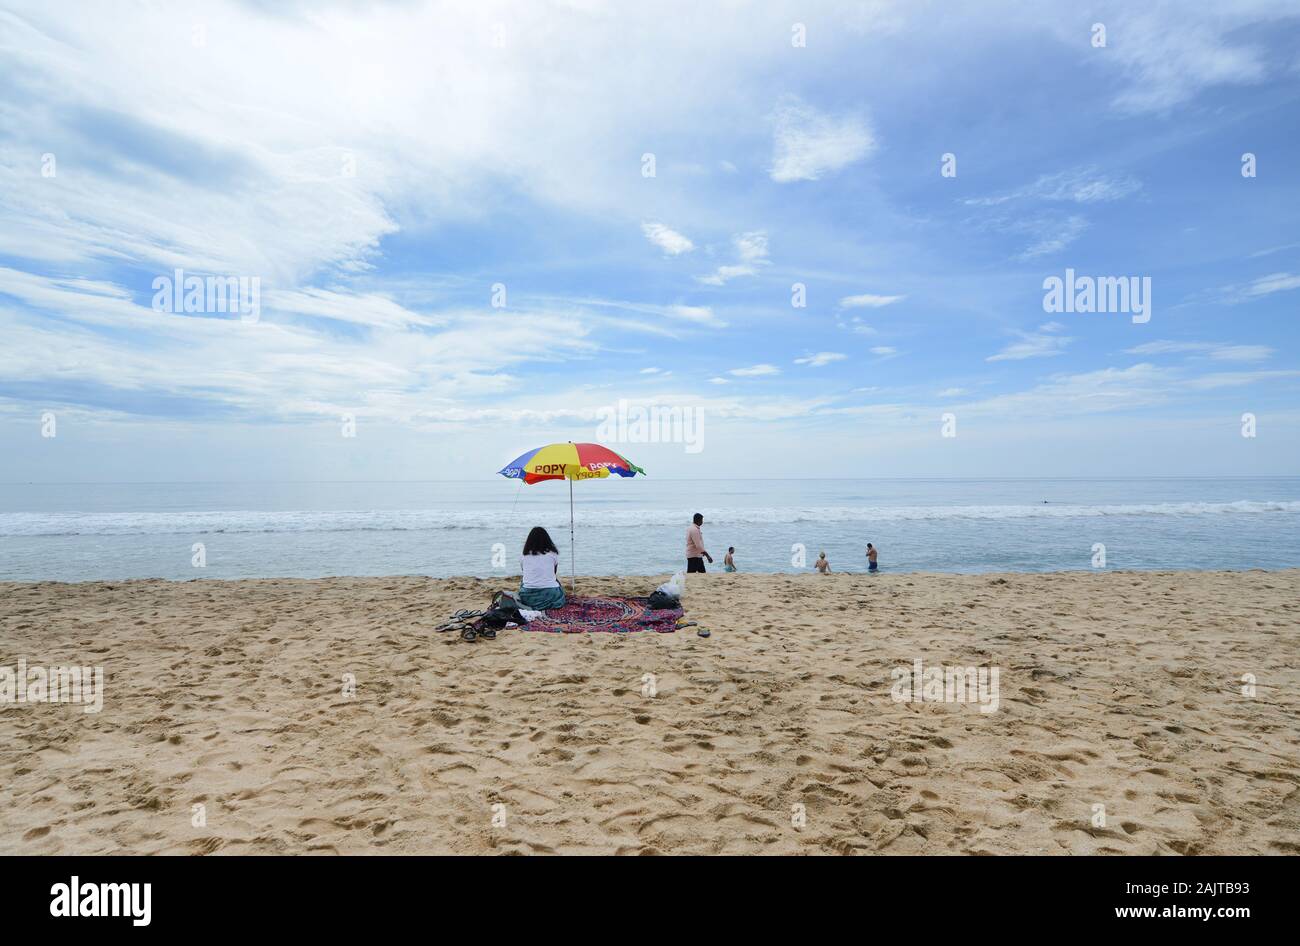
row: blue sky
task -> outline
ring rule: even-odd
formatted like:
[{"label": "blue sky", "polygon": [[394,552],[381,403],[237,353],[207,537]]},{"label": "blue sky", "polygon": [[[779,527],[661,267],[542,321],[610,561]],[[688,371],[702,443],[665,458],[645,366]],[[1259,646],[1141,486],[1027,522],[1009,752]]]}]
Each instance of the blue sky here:
[{"label": "blue sky", "polygon": [[[271,10],[252,3],[90,6],[72,22],[37,3],[0,2],[0,439],[3,481],[462,478],[488,475],[522,450],[550,440],[593,439],[601,411],[621,400],[700,411],[703,450],[689,454],[680,443],[622,445],[651,474],[690,476],[1277,474],[1300,470],[1300,365],[1296,311],[1300,296],[1300,9],[1293,3],[1244,0],[1221,10],[1199,3],[744,3],[314,4]],[[1142,325],[1123,313],[1044,313],[1044,278],[1078,274],[1151,278],[1152,316]],[[188,274],[259,279],[260,318],[156,311],[152,281],[180,267]],[[44,413],[57,417],[57,437],[40,437]],[[957,437],[941,437],[942,414],[956,416]],[[1246,412],[1256,415],[1257,437],[1240,436]],[[791,305],[793,284],[806,286],[806,308]],[[1256,177],[1242,177],[1244,153],[1255,155]],[[956,177],[941,175],[943,155],[955,155]],[[343,415],[355,417],[356,437],[341,436]],[[496,283],[505,285],[505,307],[490,305]]]}]

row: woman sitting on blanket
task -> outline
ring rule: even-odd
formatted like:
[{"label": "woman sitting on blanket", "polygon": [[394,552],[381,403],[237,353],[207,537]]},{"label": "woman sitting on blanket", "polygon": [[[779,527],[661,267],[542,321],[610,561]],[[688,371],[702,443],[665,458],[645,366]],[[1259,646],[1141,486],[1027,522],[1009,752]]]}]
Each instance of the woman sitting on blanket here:
[{"label": "woman sitting on blanket", "polygon": [[530,610],[543,611],[563,607],[566,601],[564,592],[557,579],[559,559],[558,549],[545,529],[539,526],[533,528],[528,535],[521,556],[522,581],[517,600],[521,606]]}]

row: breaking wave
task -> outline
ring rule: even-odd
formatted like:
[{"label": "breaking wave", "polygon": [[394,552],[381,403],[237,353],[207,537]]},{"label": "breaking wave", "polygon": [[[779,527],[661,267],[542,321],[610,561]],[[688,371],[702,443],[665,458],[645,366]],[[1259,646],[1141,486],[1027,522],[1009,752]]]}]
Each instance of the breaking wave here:
[{"label": "breaking wave", "polygon": [[[0,536],[147,535],[151,534],[385,532],[496,529],[524,524],[525,518],[555,523],[556,511],[522,510],[510,515],[493,509],[427,510],[332,511],[246,511],[79,513],[0,513]],[[1092,505],[1069,504],[893,506],[800,506],[702,509],[712,525],[857,522],[872,523],[913,520],[1000,520],[1117,517],[1200,517],[1240,515],[1300,514],[1300,501],[1235,501]],[[656,509],[612,509],[590,504],[577,510],[577,519],[584,527],[679,527],[681,515]]]}]

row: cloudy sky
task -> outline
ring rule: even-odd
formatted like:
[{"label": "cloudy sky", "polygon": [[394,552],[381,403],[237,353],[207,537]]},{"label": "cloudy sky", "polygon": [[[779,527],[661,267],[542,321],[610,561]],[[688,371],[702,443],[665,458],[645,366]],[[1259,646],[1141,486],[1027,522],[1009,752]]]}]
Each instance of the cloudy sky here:
[{"label": "cloudy sky", "polygon": [[[1279,0],[1196,3],[659,2],[82,4],[72,17],[44,2],[0,3],[0,480],[426,479],[488,476],[507,459],[544,441],[594,439],[600,410],[621,400],[701,411],[702,451],[669,444],[623,445],[653,476],[1263,474],[1300,472],[1300,53],[1300,5]],[[1119,313],[1044,312],[1044,281],[1072,269],[1079,275],[1150,277],[1150,321]],[[154,281],[175,272],[258,280],[257,319],[224,312],[160,311]],[[1241,437],[1242,414],[1256,415],[1257,437]],[[941,437],[943,414],[955,416],[957,437]],[[58,436],[41,437],[44,414],[54,414]]]}]

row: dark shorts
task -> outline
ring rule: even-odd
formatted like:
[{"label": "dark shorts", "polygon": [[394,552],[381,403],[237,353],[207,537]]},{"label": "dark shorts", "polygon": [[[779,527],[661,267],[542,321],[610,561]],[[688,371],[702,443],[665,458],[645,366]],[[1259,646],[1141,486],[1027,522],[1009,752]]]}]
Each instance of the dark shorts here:
[{"label": "dark shorts", "polygon": [[878,562],[869,562],[869,572],[874,572],[878,571]]},{"label": "dark shorts", "polygon": [[702,557],[695,557],[691,558],[687,558],[687,573],[705,573],[706,571],[704,560]]}]

